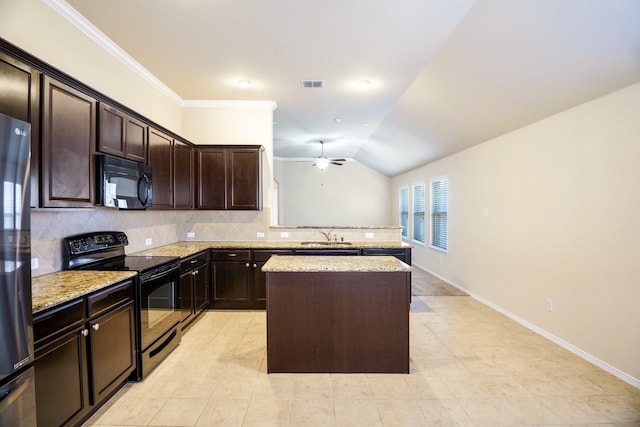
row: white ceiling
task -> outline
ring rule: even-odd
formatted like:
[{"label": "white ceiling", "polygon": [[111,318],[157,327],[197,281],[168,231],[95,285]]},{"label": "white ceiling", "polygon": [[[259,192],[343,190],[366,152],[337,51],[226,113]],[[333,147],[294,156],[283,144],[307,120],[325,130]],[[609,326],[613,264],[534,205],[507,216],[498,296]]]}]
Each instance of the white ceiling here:
[{"label": "white ceiling", "polygon": [[[332,0],[192,0],[187,4],[179,0],[66,0],[84,17],[183,100],[272,100],[279,106],[274,114],[274,154],[279,157],[317,157],[324,139],[326,156],[352,158],[390,177],[485,141],[558,112],[640,81],[640,0]],[[300,80],[325,80],[324,89],[302,89]],[[371,86],[364,91],[355,85],[359,80],[370,80]],[[251,81],[250,88],[242,89],[236,83],[242,79]]]}]

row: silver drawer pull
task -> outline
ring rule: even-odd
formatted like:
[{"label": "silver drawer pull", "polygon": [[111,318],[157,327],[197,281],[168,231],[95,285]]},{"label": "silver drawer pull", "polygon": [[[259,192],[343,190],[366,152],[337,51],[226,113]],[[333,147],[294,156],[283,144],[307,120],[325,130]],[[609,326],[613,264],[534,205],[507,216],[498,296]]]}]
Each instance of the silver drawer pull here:
[{"label": "silver drawer pull", "polygon": [[191,260],[190,263],[193,264],[197,263],[199,261],[197,260]]},{"label": "silver drawer pull", "polygon": [[227,255],[230,257],[235,257],[238,255],[235,253],[231,253]]}]

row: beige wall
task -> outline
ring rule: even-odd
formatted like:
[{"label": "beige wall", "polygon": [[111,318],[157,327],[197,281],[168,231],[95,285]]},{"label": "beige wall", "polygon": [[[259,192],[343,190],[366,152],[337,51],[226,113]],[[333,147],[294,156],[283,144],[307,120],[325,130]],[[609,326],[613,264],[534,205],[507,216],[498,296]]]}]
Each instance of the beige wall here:
[{"label": "beige wall", "polygon": [[387,226],[392,224],[391,215],[391,179],[355,161],[349,161],[340,166],[331,165],[324,171],[314,167],[308,162],[276,160],[279,164],[278,169],[280,218],[283,225],[356,226],[364,225],[373,226]]},{"label": "beige wall", "polygon": [[[640,192],[640,83],[574,108],[483,144],[393,178],[394,198],[398,187],[442,175],[449,177],[449,250],[446,254],[421,246],[414,248],[413,262],[464,288],[479,298],[507,312],[529,326],[564,342],[565,346],[606,366],[640,388]],[[547,298],[553,299],[553,312],[546,311]],[[489,217],[482,218],[482,208],[489,208]]]}]

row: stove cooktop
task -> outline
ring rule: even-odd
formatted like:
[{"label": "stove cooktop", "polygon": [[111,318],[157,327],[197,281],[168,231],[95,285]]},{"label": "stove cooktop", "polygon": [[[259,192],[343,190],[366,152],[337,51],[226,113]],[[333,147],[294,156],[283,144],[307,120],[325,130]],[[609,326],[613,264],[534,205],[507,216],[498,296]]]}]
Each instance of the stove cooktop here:
[{"label": "stove cooktop", "polygon": [[105,260],[99,263],[92,264],[92,265],[86,269],[96,270],[117,271],[135,271],[142,273],[149,271],[170,263],[177,263],[179,259],[178,257],[159,256],[125,256],[117,258]]}]

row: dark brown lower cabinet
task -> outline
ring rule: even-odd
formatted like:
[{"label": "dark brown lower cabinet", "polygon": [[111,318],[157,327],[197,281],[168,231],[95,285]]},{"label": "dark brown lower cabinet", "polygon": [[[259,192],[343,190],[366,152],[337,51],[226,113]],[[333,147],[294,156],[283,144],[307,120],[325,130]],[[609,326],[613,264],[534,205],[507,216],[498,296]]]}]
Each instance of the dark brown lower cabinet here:
[{"label": "dark brown lower cabinet", "polygon": [[81,298],[34,315],[36,398],[37,423],[39,427],[78,426],[100,407],[112,395],[121,387],[136,369],[136,360],[133,295],[133,281],[129,280]]},{"label": "dark brown lower cabinet", "polygon": [[181,261],[180,294],[180,304],[182,315],[182,329],[186,328],[204,309],[208,307],[210,301],[209,294],[210,285],[209,276],[208,250]]},{"label": "dark brown lower cabinet", "polygon": [[80,421],[89,409],[88,381],[86,339],[82,332],[86,330],[84,325],[80,328],[73,329],[36,352],[35,372],[36,376],[36,398],[37,424],[41,427],[56,427],[64,425],[73,425]]},{"label": "dark brown lower cabinet", "polygon": [[248,250],[214,249],[211,253],[211,266],[212,272],[211,276],[212,292],[212,308],[239,309],[264,309],[266,305],[266,275],[260,270],[265,263],[272,255],[292,255],[292,250]]}]

